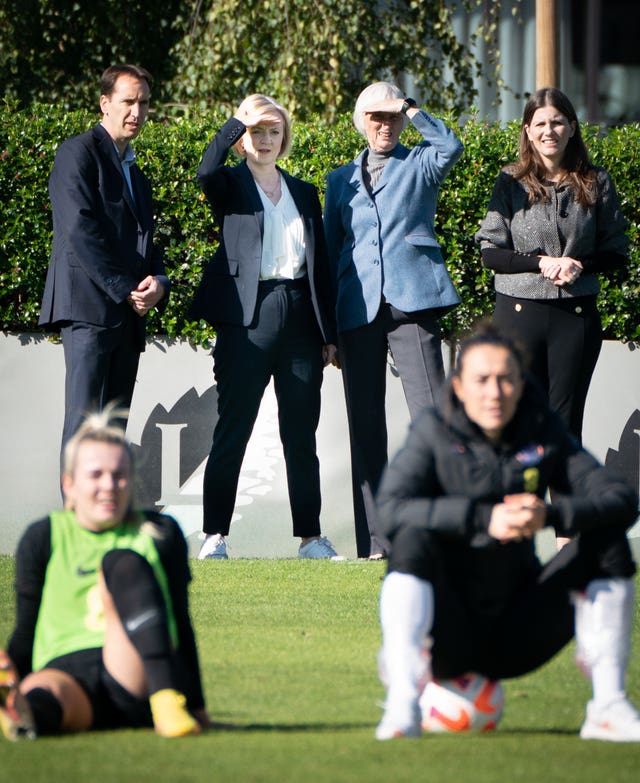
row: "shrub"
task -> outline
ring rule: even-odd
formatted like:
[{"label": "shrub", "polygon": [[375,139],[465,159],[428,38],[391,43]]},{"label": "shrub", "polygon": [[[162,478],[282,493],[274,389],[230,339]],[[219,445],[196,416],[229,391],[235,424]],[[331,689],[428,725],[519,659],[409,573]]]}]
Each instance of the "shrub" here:
[{"label": "shrub", "polygon": [[[92,127],[98,117],[88,112],[67,113],[53,106],[40,105],[20,113],[8,104],[0,109],[0,325],[3,330],[35,332],[50,250],[51,220],[46,181],[58,146],[63,139]],[[216,113],[203,117],[177,120],[169,125],[150,121],[135,144],[139,163],[152,181],[157,213],[157,241],[162,248],[174,288],[170,303],[161,319],[155,314],[150,318],[149,333],[188,338],[195,343],[208,343],[212,330],[185,320],[186,308],[219,238],[195,175],[203,151],[211,136],[227,117]],[[467,327],[479,316],[492,311],[493,295],[491,274],[483,268],[473,237],[484,214],[495,179],[501,167],[516,155],[517,122],[504,127],[471,118],[458,130],[466,151],[445,182],[439,200],[436,226],[452,277],[463,303],[446,318],[445,328],[448,333]],[[628,125],[602,133],[594,126],[584,128],[592,159],[613,175],[629,225],[632,264],[623,274],[603,280],[600,302],[607,338],[628,341],[640,340],[640,197],[637,186],[640,176],[640,125]],[[315,183],[322,193],[326,174],[337,166],[354,158],[364,143],[346,115],[333,122],[317,119],[294,125],[294,147],[282,165],[293,174]],[[418,141],[417,133],[410,128],[403,139],[409,145]]]}]

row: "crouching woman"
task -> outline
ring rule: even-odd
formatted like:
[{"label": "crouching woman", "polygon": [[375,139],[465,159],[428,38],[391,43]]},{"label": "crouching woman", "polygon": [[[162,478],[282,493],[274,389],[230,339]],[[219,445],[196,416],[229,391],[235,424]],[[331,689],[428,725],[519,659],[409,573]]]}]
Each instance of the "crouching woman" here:
[{"label": "crouching woman", "polygon": [[[521,353],[509,338],[487,323],[461,343],[456,369],[438,406],[426,410],[414,423],[405,444],[386,471],[378,496],[382,533],[391,540],[388,573],[381,589],[380,610],[383,639],[381,662],[388,688],[384,716],[376,731],[379,739],[417,735],[421,732],[420,688],[431,676],[447,680],[473,671],[495,680],[520,676],[544,664],[576,636],[579,663],[590,675],[593,693],[580,734],[585,739],[640,742],[640,716],[625,694],[625,671],[628,658],[634,600],[634,566],[625,532],[637,516],[638,498],[636,492],[584,450],[548,406],[541,392],[526,380]],[[535,554],[534,535],[545,526],[572,540],[544,567]],[[553,503],[545,503],[547,489],[553,489]]]}]

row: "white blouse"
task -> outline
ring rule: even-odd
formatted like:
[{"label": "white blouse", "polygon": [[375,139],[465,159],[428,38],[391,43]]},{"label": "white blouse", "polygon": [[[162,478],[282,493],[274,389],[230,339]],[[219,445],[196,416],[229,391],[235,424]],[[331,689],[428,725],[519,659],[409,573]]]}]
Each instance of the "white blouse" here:
[{"label": "white blouse", "polygon": [[282,278],[291,279],[302,277],[306,274],[304,231],[303,221],[283,177],[281,177],[281,196],[277,204],[273,204],[263,190],[257,186],[264,208],[264,227],[260,279],[265,280]]}]

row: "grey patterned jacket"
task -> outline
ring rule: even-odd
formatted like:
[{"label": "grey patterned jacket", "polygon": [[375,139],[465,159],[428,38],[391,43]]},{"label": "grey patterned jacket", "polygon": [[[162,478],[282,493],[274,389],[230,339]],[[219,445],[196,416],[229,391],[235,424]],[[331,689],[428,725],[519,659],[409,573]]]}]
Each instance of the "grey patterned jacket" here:
[{"label": "grey patterned jacket", "polygon": [[613,253],[627,256],[629,241],[625,233],[626,223],[614,185],[604,168],[596,167],[599,196],[594,206],[584,207],[576,203],[572,187],[562,184],[549,187],[550,202],[528,204],[528,191],[525,185],[514,178],[507,166],[501,173],[496,182],[486,215],[475,237],[483,250],[491,247],[507,249],[530,256],[547,255],[553,257],[569,256],[584,263],[585,271],[574,284],[560,287],[545,279],[539,272],[526,271],[515,274],[495,273],[495,288],[497,292],[516,297],[534,299],[548,299],[594,295],[600,290],[597,274],[589,271],[588,261],[598,254]]}]

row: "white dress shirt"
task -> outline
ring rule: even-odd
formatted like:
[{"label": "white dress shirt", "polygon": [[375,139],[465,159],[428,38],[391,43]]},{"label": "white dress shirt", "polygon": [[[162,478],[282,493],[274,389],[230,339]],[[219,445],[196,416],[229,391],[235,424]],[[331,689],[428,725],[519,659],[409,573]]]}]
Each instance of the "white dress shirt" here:
[{"label": "white dress shirt", "polygon": [[279,279],[295,279],[306,275],[304,228],[303,221],[283,177],[281,177],[281,196],[277,204],[273,204],[258,184],[258,191],[264,207],[264,228],[260,280]]}]

